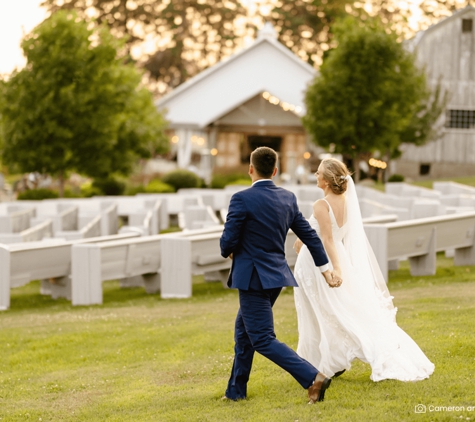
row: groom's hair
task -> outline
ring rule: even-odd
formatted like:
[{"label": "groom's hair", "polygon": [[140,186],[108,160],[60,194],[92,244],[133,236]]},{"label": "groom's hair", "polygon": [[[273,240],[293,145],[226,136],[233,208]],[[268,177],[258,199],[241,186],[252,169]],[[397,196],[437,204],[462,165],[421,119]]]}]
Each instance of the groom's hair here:
[{"label": "groom's hair", "polygon": [[259,147],[251,153],[251,163],[256,171],[260,177],[267,178],[271,178],[277,163],[277,153],[272,148],[266,147]]}]

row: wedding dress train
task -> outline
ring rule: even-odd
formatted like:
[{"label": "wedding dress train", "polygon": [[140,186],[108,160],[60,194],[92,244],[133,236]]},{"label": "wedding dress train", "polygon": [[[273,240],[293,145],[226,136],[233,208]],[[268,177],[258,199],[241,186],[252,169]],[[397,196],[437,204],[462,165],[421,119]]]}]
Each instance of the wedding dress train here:
[{"label": "wedding dress train", "polygon": [[[365,235],[353,182],[350,179],[346,196],[347,220],[343,226],[339,227],[329,204],[333,238],[339,258],[343,283],[339,288],[330,288],[314,263],[305,245],[300,250],[294,272],[299,287],[294,289],[294,294],[298,320],[299,338],[297,353],[315,366],[328,377],[343,369],[349,369],[353,360],[358,359],[371,365],[372,370],[371,379],[375,381],[390,379],[405,381],[415,381],[427,378],[434,372],[434,366],[414,341],[396,323],[397,308],[393,307],[393,302],[373,253]],[[320,236],[320,230],[317,219],[312,215],[308,221]]]}]

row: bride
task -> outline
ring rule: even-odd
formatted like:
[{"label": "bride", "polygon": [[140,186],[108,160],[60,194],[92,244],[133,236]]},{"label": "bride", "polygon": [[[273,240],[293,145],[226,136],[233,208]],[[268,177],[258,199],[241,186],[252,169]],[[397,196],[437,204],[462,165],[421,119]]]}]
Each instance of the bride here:
[{"label": "bride", "polygon": [[371,379],[375,381],[394,379],[402,381],[415,381],[427,378],[434,372],[434,366],[417,345],[396,323],[396,311],[384,279],[365,234],[354,184],[345,165],[336,159],[330,158],[322,161],[316,174],[318,185],[324,191],[325,197],[315,202],[309,222],[319,235],[324,245],[335,275],[343,279],[342,285],[335,289],[330,289],[312,259],[305,245],[298,239],[294,246],[299,253],[294,272],[299,287],[293,289],[298,318],[299,340],[297,353],[329,376],[339,375],[350,367],[353,360],[358,359],[371,365],[372,370]]}]

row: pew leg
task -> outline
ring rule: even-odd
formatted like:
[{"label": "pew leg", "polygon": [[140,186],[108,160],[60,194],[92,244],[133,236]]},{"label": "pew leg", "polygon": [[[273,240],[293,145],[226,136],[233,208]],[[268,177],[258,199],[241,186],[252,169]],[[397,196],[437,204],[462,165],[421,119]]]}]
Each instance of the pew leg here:
[{"label": "pew leg", "polygon": [[475,246],[470,247],[455,249],[454,261],[454,265],[457,266],[471,266],[475,265]]},{"label": "pew leg", "polygon": [[454,258],[455,254],[455,250],[453,249],[449,249],[445,251],[445,257],[448,258]]},{"label": "pew leg", "polygon": [[134,276],[123,278],[119,280],[120,288],[126,288],[143,287],[144,284],[143,281],[142,275],[136,275],[138,276]]},{"label": "pew leg", "polygon": [[10,290],[11,286],[10,275],[10,251],[5,247],[0,247],[0,310],[7,310],[10,306]]},{"label": "pew leg", "polygon": [[389,260],[388,263],[388,270],[393,270],[391,271],[398,270],[399,270],[399,260],[397,259],[393,259],[395,260]]},{"label": "pew leg", "polygon": [[436,253],[432,254],[428,254],[409,258],[410,266],[410,272],[412,276],[416,276],[433,275],[436,273]]},{"label": "pew leg", "polygon": [[49,288],[49,294],[53,299],[64,298],[71,301],[71,279],[68,275],[63,277],[60,277],[46,280],[42,280],[42,287],[47,283]]},{"label": "pew leg", "polygon": [[43,279],[42,281],[41,279],[40,290],[40,294],[45,295],[51,295],[51,284],[49,279]]},{"label": "pew leg", "polygon": [[192,296],[192,266],[191,243],[184,238],[166,238],[162,240],[161,259],[162,266],[161,273],[161,297],[165,299],[168,298],[188,298]]},{"label": "pew leg", "polygon": [[122,288],[128,288],[141,287],[145,289],[148,294],[152,294],[157,293],[160,289],[160,284],[161,278],[159,273],[149,273],[151,274],[146,274],[128,277],[119,280],[120,286]]},{"label": "pew leg", "polygon": [[96,249],[89,249],[87,245],[73,245],[72,250],[71,291],[71,300],[73,306],[84,305],[103,304],[101,268],[101,251],[99,247]]},{"label": "pew leg", "polygon": [[435,227],[432,231],[431,237],[429,241],[428,248],[427,252],[425,254],[409,258],[410,266],[410,272],[412,276],[434,275],[436,272],[436,231]]},{"label": "pew leg", "polygon": [[204,277],[205,281],[209,282],[213,282],[218,281],[222,283],[223,287],[227,289],[228,288],[227,283],[229,275],[229,269],[223,269],[225,270],[221,270],[209,272],[205,272]]},{"label": "pew leg", "polygon": [[161,285],[161,277],[160,273],[152,273],[150,274],[146,274],[142,275],[144,288],[145,288],[146,293],[151,294],[158,293],[156,292],[160,291]]}]

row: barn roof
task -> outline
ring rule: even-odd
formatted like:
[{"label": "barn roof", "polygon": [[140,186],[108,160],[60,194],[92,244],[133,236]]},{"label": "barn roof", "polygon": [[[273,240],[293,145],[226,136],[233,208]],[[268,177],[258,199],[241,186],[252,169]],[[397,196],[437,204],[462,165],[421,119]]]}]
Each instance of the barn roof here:
[{"label": "barn roof", "polygon": [[426,35],[448,24],[454,20],[461,18],[465,14],[475,11],[474,7],[468,4],[465,8],[455,11],[452,15],[447,17],[432,25],[428,28],[426,30],[417,32],[413,38],[408,41],[408,45],[409,45],[411,49],[415,48],[422,40]]}]

